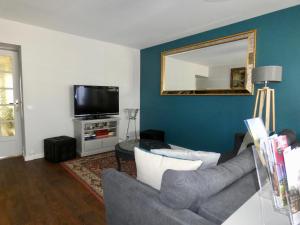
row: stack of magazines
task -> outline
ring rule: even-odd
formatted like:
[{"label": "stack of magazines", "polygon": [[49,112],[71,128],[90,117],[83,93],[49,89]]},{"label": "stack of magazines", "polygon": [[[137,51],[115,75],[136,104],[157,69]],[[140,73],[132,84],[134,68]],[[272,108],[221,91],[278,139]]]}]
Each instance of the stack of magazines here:
[{"label": "stack of magazines", "polygon": [[254,140],[257,152],[262,163],[267,169],[273,191],[274,206],[278,209],[286,209],[289,211],[291,219],[293,225],[300,225],[300,147],[293,148],[289,146],[287,136],[283,135],[279,136],[276,134],[269,136],[261,119],[259,118],[254,118],[245,121],[248,129]]}]

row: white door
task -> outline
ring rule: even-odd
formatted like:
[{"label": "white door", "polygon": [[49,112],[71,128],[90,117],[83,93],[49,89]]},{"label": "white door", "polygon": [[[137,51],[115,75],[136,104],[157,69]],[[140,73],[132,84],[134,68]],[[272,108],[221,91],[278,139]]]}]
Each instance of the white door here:
[{"label": "white door", "polygon": [[20,102],[20,76],[18,66],[19,66],[18,57],[18,53],[14,51],[2,50],[0,48],[0,158],[22,155],[22,139],[21,116],[22,112]]}]

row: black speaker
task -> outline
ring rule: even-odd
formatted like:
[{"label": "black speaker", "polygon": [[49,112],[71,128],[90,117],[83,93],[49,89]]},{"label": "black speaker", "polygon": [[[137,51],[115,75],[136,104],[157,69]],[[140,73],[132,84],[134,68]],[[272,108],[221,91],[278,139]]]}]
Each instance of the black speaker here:
[{"label": "black speaker", "polygon": [[164,142],[165,138],[165,133],[164,131],[158,130],[148,129],[150,130],[145,130],[140,132],[140,139],[147,139],[156,140]]},{"label": "black speaker", "polygon": [[51,162],[60,162],[72,159],[76,157],[76,139],[71,137],[65,136],[60,136],[58,137],[48,138],[44,140],[44,151],[45,159]]}]

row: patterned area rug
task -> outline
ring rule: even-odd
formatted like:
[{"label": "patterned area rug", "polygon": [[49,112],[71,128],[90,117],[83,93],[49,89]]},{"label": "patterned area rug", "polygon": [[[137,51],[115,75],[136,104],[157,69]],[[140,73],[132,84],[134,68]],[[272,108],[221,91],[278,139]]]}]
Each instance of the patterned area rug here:
[{"label": "patterned area rug", "polygon": [[[117,163],[116,158],[114,152],[105,152],[107,153],[96,154],[98,155],[89,156],[61,163],[61,164],[71,175],[85,186],[91,193],[95,195],[95,197],[101,201],[103,201],[103,192],[101,178],[101,173],[104,169],[111,168],[117,168]],[[122,172],[125,172],[131,176],[136,177],[136,167],[134,161],[121,161]]]}]

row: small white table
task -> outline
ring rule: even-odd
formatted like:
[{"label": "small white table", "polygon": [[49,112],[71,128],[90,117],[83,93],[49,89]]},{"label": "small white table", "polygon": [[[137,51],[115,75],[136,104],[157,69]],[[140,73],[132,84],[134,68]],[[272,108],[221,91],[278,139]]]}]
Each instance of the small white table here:
[{"label": "small white table", "polygon": [[287,215],[284,215],[274,211],[273,206],[271,200],[260,196],[258,192],[254,195],[246,202],[233,214],[221,225],[290,225],[289,219]]}]

